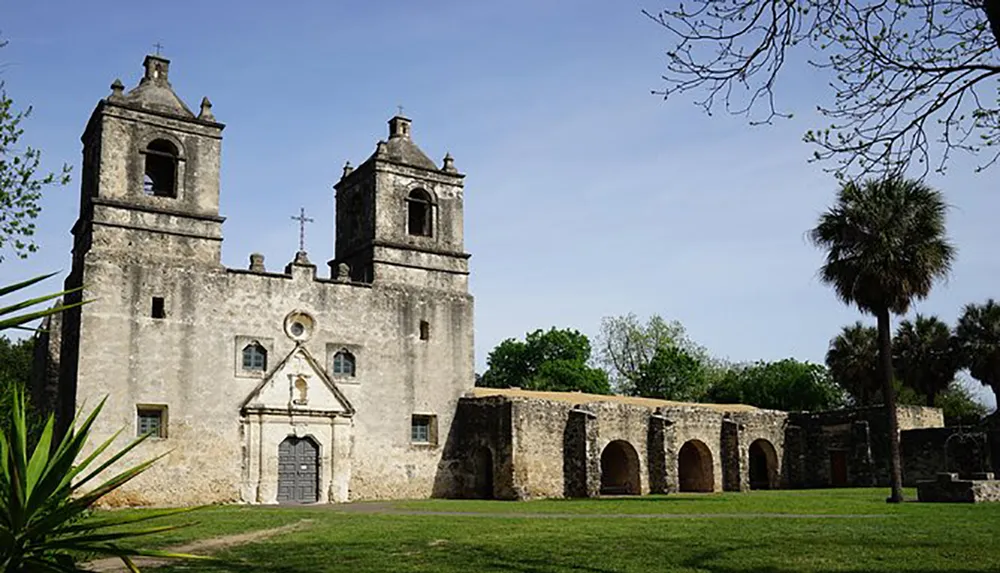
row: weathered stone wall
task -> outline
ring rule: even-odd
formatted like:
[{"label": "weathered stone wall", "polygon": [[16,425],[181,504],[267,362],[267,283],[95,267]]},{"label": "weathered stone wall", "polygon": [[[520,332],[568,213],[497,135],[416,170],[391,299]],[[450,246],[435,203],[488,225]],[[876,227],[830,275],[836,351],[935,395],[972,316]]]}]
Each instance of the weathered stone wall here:
[{"label": "weathered stone wall", "polygon": [[713,491],[723,491],[723,475],[721,433],[723,413],[714,409],[694,407],[666,407],[661,410],[662,415],[673,423],[669,428],[673,431],[667,433],[670,444],[667,467],[671,469],[667,477],[671,491],[678,491],[679,487],[678,477],[679,465],[678,457],[682,447],[689,441],[698,441],[706,447],[711,457],[712,474],[711,479]]},{"label": "weathered stone wall", "polygon": [[[518,494],[513,484],[513,456],[511,403],[501,398],[483,398],[478,400],[463,399],[459,401],[454,419],[446,439],[433,493],[433,497],[516,499]],[[480,458],[477,453],[489,451],[489,460]]]},{"label": "weathered stone wall", "polygon": [[[768,455],[768,463],[770,471],[769,488],[786,487],[790,480],[784,463],[786,444],[786,431],[788,416],[786,412],[764,409],[747,412],[735,412],[730,416],[738,428],[739,487],[736,489],[744,491],[750,487],[750,447],[760,439],[762,448]],[[772,449],[774,454],[772,459],[770,455]]]},{"label": "weathered stone wall", "polygon": [[[110,398],[94,432],[97,441],[121,427],[134,428],[137,404],[166,405],[169,411],[169,436],[138,449],[135,459],[175,450],[137,481],[122,490],[122,494],[147,503],[237,501],[243,462],[239,434],[240,405],[257,383],[234,368],[238,336],[273,341],[268,362],[281,360],[295,345],[283,332],[284,317],[293,310],[306,311],[316,319],[316,330],[305,346],[330,371],[334,352],[343,346],[356,349],[356,376],[335,381],[356,409],[352,431],[350,499],[365,499],[431,496],[442,446],[410,444],[411,414],[436,415],[438,435],[447,436],[459,396],[472,385],[472,298],[410,288],[368,287],[314,280],[306,266],[293,278],[237,272],[186,272],[180,269],[96,262],[88,265],[85,297],[96,301],[84,308],[76,402],[94,404],[106,394]],[[152,296],[163,296],[167,310],[165,319],[151,319],[147,309]],[[419,340],[419,321],[428,320],[433,332],[429,340]],[[127,430],[121,443],[135,433]]]},{"label": "weathered stone wall", "polygon": [[995,480],[992,472],[975,474],[971,479],[960,479],[957,473],[941,472],[936,475],[935,479],[918,482],[918,501],[925,502],[965,503],[1000,502],[1000,480]]},{"label": "weathered stone wall", "polygon": [[[624,451],[628,460],[635,458],[636,493],[671,493],[679,488],[679,455],[684,444],[696,440],[708,452],[709,490],[721,491],[723,476],[723,428],[726,423],[731,428],[728,463],[735,465],[730,471],[736,489],[749,488],[749,447],[755,440],[765,440],[774,450],[773,476],[775,488],[780,483],[785,413],[741,407],[729,413],[718,407],[685,406],[662,401],[639,405],[599,396],[500,390],[490,396],[491,389],[476,389],[480,397],[463,398],[454,428],[460,428],[464,435],[456,441],[456,457],[469,456],[477,441],[492,441],[497,429],[504,426],[503,420],[491,420],[490,416],[510,417],[510,460],[497,460],[497,465],[509,464],[512,469],[514,499],[526,499],[544,497],[591,497],[599,495],[602,485],[602,456],[607,453],[611,465],[621,461],[619,454]],[[496,406],[496,400],[504,400],[510,407],[509,411]],[[444,495],[466,496],[457,490]]]},{"label": "weathered stone wall", "polygon": [[[799,476],[789,481],[790,487],[828,487],[835,484],[838,478],[836,464],[841,462],[846,468],[846,480],[842,485],[857,487],[885,486],[889,484],[890,464],[887,415],[883,407],[858,408],[815,413],[789,413],[789,423],[797,428],[792,434],[797,442],[791,450],[796,452],[801,451],[801,469],[795,467],[790,474]],[[897,413],[901,430],[941,427],[944,422],[941,409],[916,406],[898,406]]]},{"label": "weathered stone wall", "polygon": [[989,471],[991,467],[990,442],[988,433],[981,429],[949,427],[907,430],[901,433],[901,447],[904,466],[904,485],[913,486],[919,481],[937,479],[939,473],[946,472],[956,473],[961,479],[969,479],[972,475]]},{"label": "weathered stone wall", "polygon": [[44,414],[56,413],[58,408],[59,393],[60,355],[63,317],[61,313],[48,316],[44,319],[35,338],[33,352],[33,360],[30,386],[32,403],[34,407]]}]

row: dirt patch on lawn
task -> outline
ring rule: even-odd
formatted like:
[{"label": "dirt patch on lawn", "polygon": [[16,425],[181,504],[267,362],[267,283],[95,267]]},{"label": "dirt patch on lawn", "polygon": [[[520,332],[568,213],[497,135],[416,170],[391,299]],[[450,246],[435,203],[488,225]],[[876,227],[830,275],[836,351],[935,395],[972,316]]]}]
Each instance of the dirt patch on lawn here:
[{"label": "dirt patch on lawn", "polygon": [[[261,541],[281,534],[306,528],[312,523],[313,519],[303,519],[294,523],[270,529],[256,530],[232,535],[200,540],[187,544],[165,548],[164,551],[202,555],[206,555],[224,548]],[[104,573],[128,573],[128,569],[119,558],[106,558],[86,563],[82,567],[88,571]],[[154,567],[177,561],[176,560],[142,557],[132,559],[139,568]]]}]

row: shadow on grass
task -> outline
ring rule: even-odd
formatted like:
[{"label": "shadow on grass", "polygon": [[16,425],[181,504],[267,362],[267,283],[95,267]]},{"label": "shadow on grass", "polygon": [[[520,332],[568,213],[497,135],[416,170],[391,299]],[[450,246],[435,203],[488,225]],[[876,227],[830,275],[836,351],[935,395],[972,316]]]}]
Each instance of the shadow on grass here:
[{"label": "shadow on grass", "polygon": [[[314,554],[316,549],[294,543],[267,544],[257,547],[264,559],[257,564],[249,560],[196,565],[182,562],[150,570],[162,573],[198,570],[213,573],[314,573],[318,571],[345,571],[356,573],[404,569],[434,571],[502,571],[520,573],[538,573],[558,571],[586,573],[613,573],[624,570],[644,571],[655,570],[665,571],[686,570],[714,573],[799,573],[803,571],[814,573],[870,573],[874,569],[863,565],[850,569],[811,568],[800,565],[769,565],[757,563],[731,563],[755,547],[748,545],[698,551],[686,556],[649,563],[649,556],[626,555],[614,564],[580,563],[584,556],[572,561],[573,557],[565,554],[556,554],[542,557],[519,555],[515,549],[506,550],[468,545],[449,545],[431,553],[403,550],[399,547],[387,547],[380,542],[337,544],[335,551],[323,547],[323,555]],[[982,573],[983,569],[922,567],[900,567],[885,563],[886,567],[878,570],[905,573]],[[407,562],[394,565],[393,560],[403,558]],[[608,546],[605,560],[615,549]],[[284,563],[264,562],[282,558]],[[636,558],[646,560],[637,563]],[[731,562],[719,563],[720,559]]]}]

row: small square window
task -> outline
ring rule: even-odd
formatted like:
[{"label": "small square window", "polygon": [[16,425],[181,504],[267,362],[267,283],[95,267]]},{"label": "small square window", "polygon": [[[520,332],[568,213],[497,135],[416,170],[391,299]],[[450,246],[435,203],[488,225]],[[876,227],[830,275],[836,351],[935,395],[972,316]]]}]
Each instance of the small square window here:
[{"label": "small square window", "polygon": [[152,318],[159,319],[165,318],[165,303],[163,297],[152,297],[152,309],[151,314]]},{"label": "small square window", "polygon": [[429,340],[429,334],[430,326],[428,321],[420,321],[420,340]]},{"label": "small square window", "polygon": [[411,421],[411,442],[415,444],[428,445],[435,445],[437,441],[436,417],[432,415],[413,415]]},{"label": "small square window", "polygon": [[137,408],[137,435],[140,436],[150,433],[153,438],[166,438],[166,406],[141,406]]}]

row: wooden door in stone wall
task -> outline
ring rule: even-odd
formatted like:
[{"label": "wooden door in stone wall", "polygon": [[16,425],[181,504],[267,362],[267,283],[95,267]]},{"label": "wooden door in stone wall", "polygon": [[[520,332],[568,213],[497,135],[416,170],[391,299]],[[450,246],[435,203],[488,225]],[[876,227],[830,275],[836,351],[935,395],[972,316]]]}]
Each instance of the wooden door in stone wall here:
[{"label": "wooden door in stone wall", "polygon": [[830,450],[830,482],[833,487],[844,487],[848,486],[848,468],[847,451],[843,450]]},{"label": "wooden door in stone wall", "polygon": [[282,503],[315,503],[318,499],[318,447],[311,439],[289,436],[279,446],[279,456],[278,489],[277,502]]}]

